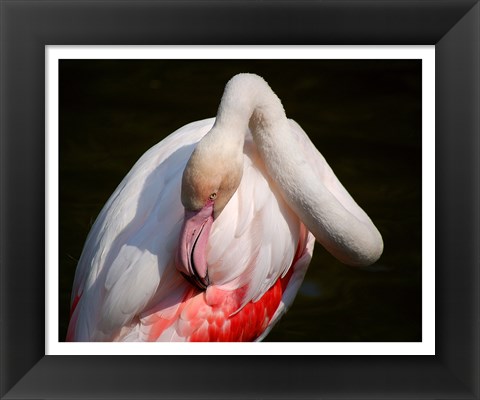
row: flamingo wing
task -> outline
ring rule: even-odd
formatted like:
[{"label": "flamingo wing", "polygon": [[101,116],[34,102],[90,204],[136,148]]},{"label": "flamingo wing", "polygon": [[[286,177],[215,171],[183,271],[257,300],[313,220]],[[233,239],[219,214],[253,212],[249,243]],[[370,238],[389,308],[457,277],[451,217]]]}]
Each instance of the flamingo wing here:
[{"label": "flamingo wing", "polygon": [[109,341],[139,313],[143,310],[155,293],[164,272],[172,261],[172,254],[175,248],[183,217],[183,207],[180,200],[180,185],[182,173],[196,142],[208,132],[215,121],[211,118],[184,126],[153,147],[142,156],[123,180],[102,209],[88,236],[78,264],[73,286],[72,299],[72,317],[66,339],[80,341]]}]

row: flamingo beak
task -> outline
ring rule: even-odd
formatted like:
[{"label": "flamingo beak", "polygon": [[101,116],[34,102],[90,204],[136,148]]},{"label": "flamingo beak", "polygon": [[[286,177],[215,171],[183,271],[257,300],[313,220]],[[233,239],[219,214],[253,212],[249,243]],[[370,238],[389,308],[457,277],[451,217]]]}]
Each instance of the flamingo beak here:
[{"label": "flamingo beak", "polygon": [[206,254],[207,245],[210,232],[213,222],[213,217],[214,201],[209,201],[200,211],[185,211],[184,223],[181,231],[179,245],[176,256],[175,265],[178,271],[190,282],[202,290],[204,290],[208,287],[209,283]]}]

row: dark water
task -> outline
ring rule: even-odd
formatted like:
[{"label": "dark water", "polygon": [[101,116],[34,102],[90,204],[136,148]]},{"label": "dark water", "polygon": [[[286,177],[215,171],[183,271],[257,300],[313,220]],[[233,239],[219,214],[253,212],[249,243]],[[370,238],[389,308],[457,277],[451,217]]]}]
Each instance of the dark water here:
[{"label": "dark water", "polygon": [[60,340],[64,340],[68,322],[70,292],[76,265],[88,232],[102,206],[126,173],[146,150],[176,129],[189,122],[214,116],[225,84],[237,72],[253,72],[263,76],[283,102],[288,117],[296,120],[310,136],[347,189],[367,212],[383,235],[386,251],[374,266],[363,269],[354,269],[341,264],[317,244],[312,262],[304,283],[292,308],[266,339],[272,341],[421,341],[421,62],[414,60],[337,60],[277,61],[250,60],[230,61],[154,61],[62,60],[60,64],[60,311]]}]

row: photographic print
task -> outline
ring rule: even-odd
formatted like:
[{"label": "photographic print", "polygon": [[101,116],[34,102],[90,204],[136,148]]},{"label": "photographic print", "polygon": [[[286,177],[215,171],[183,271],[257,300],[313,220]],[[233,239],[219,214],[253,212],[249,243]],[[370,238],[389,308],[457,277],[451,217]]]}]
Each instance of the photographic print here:
[{"label": "photographic print", "polygon": [[[220,341],[311,342],[422,342],[422,59],[205,60],[63,59],[59,60],[59,341]],[[212,142],[201,138],[214,136],[216,130],[218,143]],[[225,125],[215,122],[223,112]],[[271,142],[262,143],[261,135],[271,137]],[[292,183],[281,183],[290,172]]]}]

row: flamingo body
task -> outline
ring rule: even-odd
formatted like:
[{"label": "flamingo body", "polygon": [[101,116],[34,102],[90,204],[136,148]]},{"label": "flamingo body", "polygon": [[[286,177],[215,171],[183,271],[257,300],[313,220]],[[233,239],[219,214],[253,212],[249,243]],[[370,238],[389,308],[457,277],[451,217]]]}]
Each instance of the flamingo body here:
[{"label": "flamingo body", "polygon": [[[313,252],[314,238],[278,194],[266,172],[249,133],[245,145],[243,179],[237,191],[214,224],[210,238],[209,265],[211,279],[218,283],[209,287],[207,291],[200,291],[187,282],[174,268],[174,256],[184,212],[180,199],[181,174],[196,144],[211,128],[214,122],[212,118],[189,124],[175,132],[144,154],[120,184],[103,208],[89,234],[77,267],[72,296],[72,314],[67,336],[68,341],[185,341],[254,340],[274,324],[292,303],[302,281]],[[308,139],[293,120],[291,123],[299,141]]]},{"label": "flamingo body", "polygon": [[216,118],[191,123],[176,131],[144,154],[123,180],[102,209],[88,236],[77,267],[72,294],[71,318],[67,336],[68,341],[247,341],[262,340],[292,303],[300,287],[312,256],[315,239],[340,260],[355,265],[372,263],[379,257],[383,248],[381,237],[371,221],[351,197],[300,126],[286,117],[280,102],[262,78],[250,74],[239,74],[227,84]]}]

